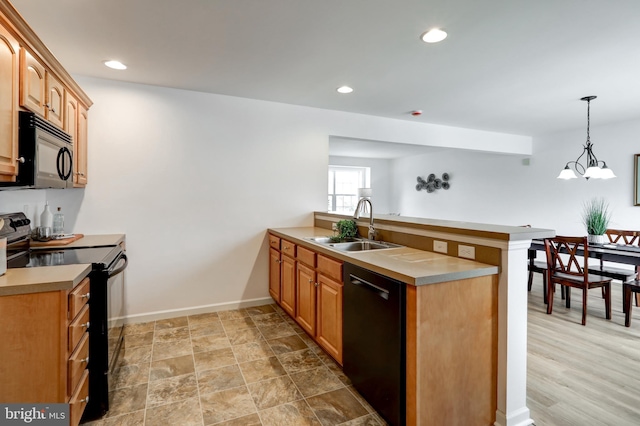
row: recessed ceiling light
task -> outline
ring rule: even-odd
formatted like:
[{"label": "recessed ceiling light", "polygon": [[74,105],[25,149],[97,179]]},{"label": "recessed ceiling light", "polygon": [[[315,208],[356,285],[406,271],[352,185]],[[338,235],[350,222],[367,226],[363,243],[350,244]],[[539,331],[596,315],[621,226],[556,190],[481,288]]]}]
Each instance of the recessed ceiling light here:
[{"label": "recessed ceiling light", "polygon": [[434,28],[422,34],[421,37],[422,40],[427,43],[435,43],[439,42],[443,40],[447,37],[447,33],[444,31],[440,29]]},{"label": "recessed ceiling light", "polygon": [[338,93],[345,94],[352,93],[354,89],[348,86],[342,86],[336,89]]},{"label": "recessed ceiling light", "polygon": [[120,62],[115,60],[107,60],[109,61],[104,61],[104,65],[110,68],[118,70],[123,70],[127,69],[127,66]]}]

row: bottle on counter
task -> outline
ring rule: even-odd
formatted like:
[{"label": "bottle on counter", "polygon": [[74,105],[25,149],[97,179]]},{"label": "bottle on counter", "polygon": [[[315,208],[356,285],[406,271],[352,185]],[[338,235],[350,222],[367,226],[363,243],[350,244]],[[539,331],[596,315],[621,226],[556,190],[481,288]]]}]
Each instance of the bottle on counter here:
[{"label": "bottle on counter", "polygon": [[53,215],[49,207],[48,201],[47,203],[46,201],[44,209],[41,215],[40,216],[40,227],[47,228],[52,228],[53,226]]},{"label": "bottle on counter", "polygon": [[57,207],[57,212],[53,215],[53,219],[52,234],[55,235],[60,235],[64,233],[64,215],[61,211],[61,207]]}]

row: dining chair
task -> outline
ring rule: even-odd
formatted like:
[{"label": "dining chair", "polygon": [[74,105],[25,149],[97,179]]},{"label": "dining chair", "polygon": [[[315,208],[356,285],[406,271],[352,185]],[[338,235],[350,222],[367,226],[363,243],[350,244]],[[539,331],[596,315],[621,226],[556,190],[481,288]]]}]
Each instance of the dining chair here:
[{"label": "dining chair", "polygon": [[[606,319],[611,319],[611,295],[610,288],[611,278],[589,273],[588,262],[588,250],[587,237],[575,237],[558,236],[544,240],[547,260],[547,275],[548,293],[547,315],[552,313],[555,288],[555,284],[566,285],[566,307],[570,309],[570,297],[571,287],[582,289],[582,325],[586,325],[587,299],[587,291],[593,288],[604,288]],[[583,252],[582,256],[577,255],[580,248]]]},{"label": "dining chair", "polygon": [[[592,273],[604,275],[620,281],[625,282],[636,280],[640,273],[640,266],[636,266],[635,270],[618,268],[610,266],[604,266],[602,259],[599,260],[599,268],[590,267],[590,272]],[[640,246],[640,231],[623,230],[613,229],[608,229],[604,232],[610,244],[622,244],[627,245]],[[635,298],[636,306],[640,306],[640,293],[636,293]],[[626,304],[623,304],[623,312],[626,312]]]},{"label": "dining chair", "polygon": [[632,306],[631,297],[632,293],[635,293],[636,299],[640,293],[640,280],[635,280],[633,281],[623,283],[623,303],[625,315],[625,326],[630,328]]}]

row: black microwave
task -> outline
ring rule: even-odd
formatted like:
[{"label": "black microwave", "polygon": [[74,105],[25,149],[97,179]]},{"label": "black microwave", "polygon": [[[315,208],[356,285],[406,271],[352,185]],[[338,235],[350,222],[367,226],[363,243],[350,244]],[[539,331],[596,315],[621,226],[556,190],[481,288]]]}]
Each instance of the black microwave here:
[{"label": "black microwave", "polygon": [[73,145],[72,136],[58,128],[34,113],[21,111],[19,115],[19,145],[18,174],[15,182],[0,183],[4,187],[10,186],[17,187],[40,188],[69,188],[73,186]]}]

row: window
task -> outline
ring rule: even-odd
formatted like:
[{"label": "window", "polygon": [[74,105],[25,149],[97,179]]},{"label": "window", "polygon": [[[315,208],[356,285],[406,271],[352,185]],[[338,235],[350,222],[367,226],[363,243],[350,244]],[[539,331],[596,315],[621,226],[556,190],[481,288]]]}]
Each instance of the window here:
[{"label": "window", "polygon": [[370,167],[334,166],[330,165],[328,177],[328,211],[347,214],[353,214],[358,201],[358,188],[362,188],[369,187],[370,177]]}]

